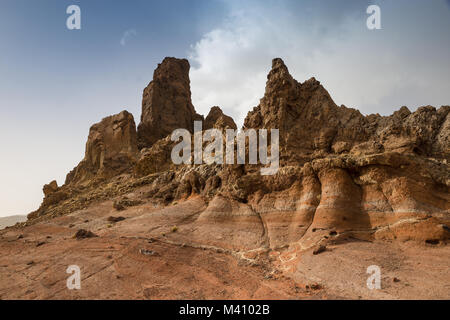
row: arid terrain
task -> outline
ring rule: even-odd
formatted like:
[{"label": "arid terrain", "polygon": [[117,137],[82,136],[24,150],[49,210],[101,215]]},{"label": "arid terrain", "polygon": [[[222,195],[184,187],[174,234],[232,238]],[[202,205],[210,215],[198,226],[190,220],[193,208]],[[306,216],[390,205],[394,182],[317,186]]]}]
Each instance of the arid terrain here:
[{"label": "arid terrain", "polygon": [[16,215],[12,216],[9,216],[1,218],[0,219],[0,230],[6,227],[15,225],[16,223],[23,222],[27,220],[27,217],[22,215]]},{"label": "arid terrain", "polygon": [[[404,106],[390,116],[375,114],[364,116],[358,110],[336,105],[321,83],[313,78],[301,83],[293,79],[281,58],[273,60],[264,96],[245,118],[244,129],[279,129],[280,169],[273,175],[261,175],[262,164],[217,164],[175,165],[171,160],[171,150],[176,143],[169,138],[173,130],[183,128],[194,134],[194,121],[201,121],[204,129],[237,129],[234,120],[215,106],[206,117],[197,114],[191,100],[189,62],[184,59],[166,58],[155,71],[153,79],[143,93],[141,121],[137,127],[131,114],[126,111],[107,117],[91,127],[83,160],[68,174],[64,186],[53,181],[43,187],[44,199],[39,209],[28,215],[28,221],[0,231],[0,299],[450,299],[450,192],[450,106],[424,106],[413,112]],[[66,268],[75,264],[81,268],[81,290],[68,290]],[[367,268],[374,265],[381,269],[381,289],[369,290],[366,284],[368,277]]]},{"label": "arid terrain", "polygon": [[[196,241],[197,227],[195,221],[206,206],[200,197],[196,197],[164,209],[150,203],[130,208],[119,214],[127,219],[113,224],[107,220],[112,212],[112,201],[105,201],[93,207],[24,228],[11,230],[2,234],[0,265],[1,276],[0,299],[342,299],[448,299],[450,288],[449,258],[450,250],[448,246],[438,245],[376,241],[362,241],[351,239],[328,245],[326,251],[317,255],[312,254],[313,249],[291,252],[289,248],[249,250],[232,250],[210,245],[205,241]],[[66,286],[67,275],[66,270],[69,265],[77,265],[81,267],[82,290],[68,290]],[[379,265],[382,272],[382,290],[369,290],[366,285],[368,265]],[[72,239],[77,229],[93,230],[98,237],[81,240]],[[164,215],[171,215],[165,222]],[[178,231],[171,231],[176,224]]]}]

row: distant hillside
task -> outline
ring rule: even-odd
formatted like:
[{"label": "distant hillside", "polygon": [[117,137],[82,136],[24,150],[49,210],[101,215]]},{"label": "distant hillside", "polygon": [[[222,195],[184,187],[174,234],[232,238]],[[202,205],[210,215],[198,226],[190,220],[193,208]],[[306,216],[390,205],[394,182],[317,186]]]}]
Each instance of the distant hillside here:
[{"label": "distant hillside", "polygon": [[27,217],[24,215],[13,215],[15,216],[1,217],[0,218],[0,229],[2,229],[6,227],[14,225],[19,222],[23,222],[27,220]]}]

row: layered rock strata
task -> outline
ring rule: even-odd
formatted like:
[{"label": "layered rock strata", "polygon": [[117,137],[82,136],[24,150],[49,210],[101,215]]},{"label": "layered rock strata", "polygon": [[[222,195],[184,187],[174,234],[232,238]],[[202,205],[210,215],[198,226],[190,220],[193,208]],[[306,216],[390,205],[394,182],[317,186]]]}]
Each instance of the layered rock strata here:
[{"label": "layered rock strata", "polygon": [[[131,114],[126,112],[107,118],[91,128],[84,160],[69,175],[63,187],[52,184],[45,187],[46,198],[38,212],[30,215],[30,219],[63,214],[90,205],[98,201],[141,190],[140,201],[167,206],[176,204],[180,211],[171,217],[157,216],[158,225],[165,219],[185,226],[184,240],[234,250],[251,250],[277,248],[292,245],[307,248],[321,243],[348,238],[431,241],[445,241],[450,238],[450,137],[450,105],[437,108],[425,106],[412,113],[405,106],[390,116],[371,115],[365,116],[356,110],[335,104],[320,82],[313,78],[301,84],[294,79],[281,59],[274,59],[268,78],[265,93],[258,106],[248,113],[244,123],[244,129],[280,129],[281,167],[274,176],[261,176],[258,165],[174,165],[169,157],[175,142],[171,141],[170,134],[174,129],[183,128],[193,133],[194,120],[203,121],[203,129],[237,129],[234,120],[214,106],[205,119],[196,113],[191,101],[189,78],[189,62],[167,57],[155,71],[153,80],[144,92],[141,122],[136,133]],[[191,208],[192,199],[197,199],[196,210]],[[188,213],[183,214],[183,202]]]}]

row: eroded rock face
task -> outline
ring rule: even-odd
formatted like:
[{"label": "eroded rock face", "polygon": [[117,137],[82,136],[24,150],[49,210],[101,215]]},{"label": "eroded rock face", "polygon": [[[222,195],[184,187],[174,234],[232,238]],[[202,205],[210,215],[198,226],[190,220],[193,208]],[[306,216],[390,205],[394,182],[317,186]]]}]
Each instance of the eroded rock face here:
[{"label": "eroded rock face", "polygon": [[51,208],[55,208],[66,200],[77,199],[78,203],[74,207],[83,207],[86,197],[77,198],[78,194],[78,189],[97,187],[99,183],[107,183],[112,178],[126,172],[131,172],[138,158],[137,139],[136,129],[134,119],[132,114],[126,111],[122,111],[121,113],[111,116],[105,118],[100,122],[91,126],[86,146],[84,159],[66,176],[66,180],[64,186],[58,187],[57,182],[53,181],[43,187],[44,198],[42,203],[38,209],[28,215],[28,219],[35,219],[46,215]]},{"label": "eroded rock face", "polygon": [[[363,116],[359,111],[335,104],[320,82],[313,78],[300,84],[292,77],[281,59],[274,59],[263,98],[258,106],[249,112],[244,124],[245,128],[280,129],[281,166],[274,176],[261,176],[259,165],[174,165],[169,157],[175,143],[169,137],[174,129],[183,128],[193,131],[194,120],[203,120],[191,104],[187,61],[167,57],[155,72],[154,79],[144,91],[143,112],[137,139],[132,116],[126,112],[106,119],[91,128],[84,160],[68,176],[65,186],[47,185],[45,189],[46,197],[40,209],[29,218],[64,214],[75,208],[85,208],[87,202],[111,197],[138,190],[144,195],[140,203],[152,202],[162,206],[179,204],[187,212],[178,212],[169,218],[165,213],[177,211],[168,207],[153,221],[163,224],[186,224],[184,241],[233,250],[275,249],[295,244],[302,250],[328,242],[352,237],[367,240],[377,239],[426,241],[434,243],[450,239],[450,137],[450,107],[422,107],[412,114],[405,106],[389,117],[377,115]],[[203,129],[236,129],[236,124],[217,107],[213,107],[203,122]],[[101,191],[94,186],[77,192],[70,188],[98,178],[104,179]],[[132,175],[116,176],[122,172],[132,172]],[[191,199],[199,206],[190,207]]]},{"label": "eroded rock face", "polygon": [[224,114],[220,107],[216,106],[212,107],[209,113],[205,119],[203,126],[203,130],[213,129],[213,128],[222,130],[231,129],[237,129],[237,127],[233,119],[230,117]]},{"label": "eroded rock face", "polygon": [[190,66],[187,59],[165,58],[154,72],[153,81],[145,88],[143,93],[141,121],[138,127],[138,139],[139,149],[151,147],[155,142],[169,135],[176,129],[183,128],[193,132],[194,122],[197,120],[202,121],[203,117],[196,113],[191,101],[191,97],[189,73]]},{"label": "eroded rock face", "polygon": [[43,186],[43,190],[44,196],[47,196],[53,193],[55,193],[58,189],[58,185],[56,180],[53,180],[53,181],[48,184],[47,184]]},{"label": "eroded rock face", "polygon": [[169,135],[163,139],[160,139],[149,148],[145,148],[141,150],[136,166],[134,168],[134,173],[138,176],[142,177],[154,173],[168,171],[169,169],[174,167],[171,159],[171,155],[172,149],[176,143],[171,140]]},{"label": "eroded rock face", "polygon": [[138,155],[136,130],[133,115],[126,111],[122,111],[121,113],[105,118],[100,122],[91,127],[86,145],[85,157],[76,168],[67,175],[66,184],[74,184],[87,183],[96,177],[105,178],[109,178],[127,170],[134,165]]},{"label": "eroded rock face", "polygon": [[419,108],[416,112],[411,113],[405,106],[388,118],[378,115],[363,116],[359,111],[344,106],[338,107],[333,101],[329,94],[314,77],[302,83],[298,83],[289,73],[287,68],[281,59],[274,59],[268,77],[265,94],[259,105],[250,112],[244,122],[245,128],[280,128],[280,141],[282,158],[289,163],[304,163],[310,160],[323,157],[328,154],[340,154],[344,153],[363,154],[373,154],[385,151],[392,151],[408,153],[445,159],[449,158],[450,145],[448,139],[450,106],[444,106],[439,109],[429,106]]}]

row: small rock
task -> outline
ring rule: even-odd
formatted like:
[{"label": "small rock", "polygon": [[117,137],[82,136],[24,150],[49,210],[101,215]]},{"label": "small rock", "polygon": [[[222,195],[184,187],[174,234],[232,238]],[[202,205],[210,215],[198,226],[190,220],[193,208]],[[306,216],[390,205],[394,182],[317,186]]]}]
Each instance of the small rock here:
[{"label": "small rock", "polygon": [[115,223],[125,220],[125,218],[121,216],[117,217],[115,217],[111,216],[107,218],[107,221]]},{"label": "small rock", "polygon": [[326,251],[326,247],[325,245],[321,245],[319,246],[313,251],[313,255],[317,255],[325,251]]},{"label": "small rock", "polygon": [[38,242],[36,245],[36,247],[39,247],[47,243],[43,241],[42,242]]},{"label": "small rock", "polygon": [[125,210],[125,206],[123,205],[119,202],[114,202],[113,207],[118,211],[120,211]]},{"label": "small rock", "polygon": [[317,283],[312,283],[314,284],[306,285],[305,287],[308,291],[309,289],[313,290],[319,290],[323,288],[323,286],[321,284]]},{"label": "small rock", "polygon": [[89,238],[98,237],[97,235],[90,231],[84,230],[85,229],[81,229],[77,231],[77,232],[74,236],[74,238],[78,239],[82,239]]},{"label": "small rock", "polygon": [[26,264],[29,265],[33,265],[36,263],[34,261],[30,261]]},{"label": "small rock", "polygon": [[400,279],[399,279],[395,277],[393,278],[393,282],[398,283],[396,282],[400,282]]},{"label": "small rock", "polygon": [[20,239],[24,238],[23,234],[19,234],[21,235],[18,235],[17,239],[19,240]]}]

